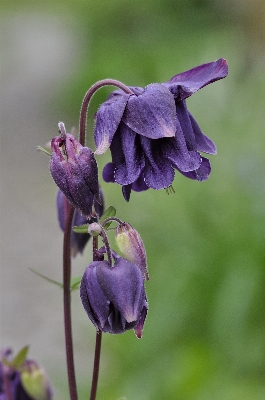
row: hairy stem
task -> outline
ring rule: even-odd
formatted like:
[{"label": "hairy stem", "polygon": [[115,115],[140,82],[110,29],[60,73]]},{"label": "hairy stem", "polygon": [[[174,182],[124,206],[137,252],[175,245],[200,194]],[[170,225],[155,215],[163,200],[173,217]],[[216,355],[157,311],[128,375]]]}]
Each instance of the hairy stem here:
[{"label": "hairy stem", "polygon": [[63,248],[63,293],[64,315],[65,341],[68,378],[70,397],[71,400],[78,400],[77,392],[75,374],[73,351],[72,329],[71,314],[71,289],[70,285],[71,277],[71,251],[70,244],[71,228],[74,210],[74,209],[67,201],[66,214],[66,218],[64,235]]},{"label": "hairy stem", "polygon": [[123,83],[113,79],[105,79],[95,83],[86,93],[83,100],[81,108],[79,124],[79,141],[84,147],[85,143],[86,123],[86,122],[88,106],[91,99],[95,92],[100,88],[104,86],[115,86],[121,89],[126,93],[129,94],[133,94],[133,92],[125,85]]}]

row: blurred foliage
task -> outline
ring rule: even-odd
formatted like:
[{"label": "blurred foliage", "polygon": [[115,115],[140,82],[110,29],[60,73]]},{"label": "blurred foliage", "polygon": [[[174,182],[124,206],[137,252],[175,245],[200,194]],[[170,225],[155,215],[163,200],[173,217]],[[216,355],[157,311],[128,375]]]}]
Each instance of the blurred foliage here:
[{"label": "blurred foliage", "polygon": [[[114,400],[122,396],[129,400],[190,400],[212,399],[219,400],[265,399],[265,310],[264,228],[265,224],[264,139],[264,44],[260,12],[259,1],[162,0],[62,1],[37,1],[3,1],[5,13],[11,13],[20,11],[46,13],[65,19],[67,25],[79,39],[79,56],[73,75],[58,88],[52,104],[47,105],[47,113],[50,109],[69,127],[78,123],[79,108],[85,92],[96,80],[111,77],[132,85],[144,86],[149,83],[166,81],[174,75],[202,63],[224,57],[229,61],[229,77],[204,89],[188,99],[188,106],[205,133],[214,140],[218,148],[218,155],[212,158],[212,173],[209,180],[203,183],[193,182],[177,174],[174,182],[175,194],[167,195],[165,191],[149,191],[139,194],[133,193],[129,204],[123,202],[119,185],[103,184],[107,206],[111,204],[117,208],[117,216],[131,223],[141,234],[146,246],[151,280],[146,284],[150,308],[142,340],[138,341],[131,332],[118,336],[104,335],[101,371],[98,398]],[[89,129],[93,127],[93,114],[111,89],[103,89],[94,96],[89,114]],[[81,398],[88,398],[89,378],[84,370],[84,376],[79,377]],[[99,159],[100,169],[109,158],[108,154]],[[91,137],[88,142],[93,146]]]}]

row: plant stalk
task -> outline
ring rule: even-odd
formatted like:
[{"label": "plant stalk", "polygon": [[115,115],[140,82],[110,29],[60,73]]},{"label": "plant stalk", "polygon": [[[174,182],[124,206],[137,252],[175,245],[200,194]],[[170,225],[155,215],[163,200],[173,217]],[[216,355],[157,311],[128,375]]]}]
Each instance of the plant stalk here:
[{"label": "plant stalk", "polygon": [[70,398],[72,400],[76,400],[78,399],[76,383],[75,374],[74,362],[73,349],[72,328],[71,315],[71,289],[70,285],[71,279],[71,253],[70,242],[72,221],[74,212],[74,207],[67,202],[66,213],[66,219],[64,235],[63,248],[63,293],[64,315],[65,342],[68,379]]}]

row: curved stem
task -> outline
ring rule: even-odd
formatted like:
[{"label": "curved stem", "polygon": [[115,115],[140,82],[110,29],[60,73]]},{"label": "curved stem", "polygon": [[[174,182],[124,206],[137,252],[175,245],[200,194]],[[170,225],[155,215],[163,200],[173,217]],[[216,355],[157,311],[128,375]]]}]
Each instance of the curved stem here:
[{"label": "curved stem", "polygon": [[110,218],[106,218],[102,223],[102,226],[105,226],[106,223],[110,221],[115,221],[119,223],[119,224],[123,224],[123,220],[122,222],[119,218],[115,217],[108,217]]},{"label": "curved stem", "polygon": [[78,399],[76,386],[75,373],[73,351],[72,328],[71,317],[71,290],[70,286],[71,276],[71,251],[70,244],[71,228],[74,210],[74,209],[67,201],[66,214],[66,218],[64,235],[63,248],[63,292],[64,314],[65,341],[68,379],[69,388],[70,396],[71,400],[76,400]]},{"label": "curved stem", "polygon": [[104,86],[115,86],[121,89],[126,93],[129,94],[133,94],[133,92],[125,85],[123,83],[113,79],[105,79],[95,83],[86,93],[83,100],[81,108],[79,124],[79,141],[83,147],[85,144],[86,120],[88,107],[90,101],[95,92],[100,88]]},{"label": "curved stem", "polygon": [[110,267],[112,266],[112,262],[111,251],[108,239],[104,229],[102,225],[100,225],[101,227],[101,231],[100,235],[102,236],[102,240],[103,240],[105,246],[108,259],[108,260]]}]

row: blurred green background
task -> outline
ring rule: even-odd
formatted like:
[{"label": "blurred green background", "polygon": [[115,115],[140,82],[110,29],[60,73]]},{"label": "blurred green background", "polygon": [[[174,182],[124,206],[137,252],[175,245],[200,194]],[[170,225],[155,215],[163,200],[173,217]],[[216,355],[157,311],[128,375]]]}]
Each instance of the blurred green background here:
[{"label": "blurred green background", "polygon": [[[165,191],[133,193],[129,204],[124,201],[119,186],[102,182],[106,203],[117,207],[119,218],[129,222],[140,232],[147,250],[150,278],[146,285],[150,307],[142,339],[137,341],[132,331],[120,336],[104,335],[98,395],[98,399],[116,400],[121,397],[131,400],[220,400],[265,399],[265,245],[264,116],[265,86],[264,74],[265,56],[265,3],[261,0],[145,0],[10,1],[2,0],[2,121],[1,126],[2,212],[2,259],[1,344],[14,346],[16,351],[25,344],[31,343],[31,355],[47,368],[55,389],[55,400],[68,398],[64,358],[61,295],[60,291],[29,273],[28,268],[34,268],[54,279],[60,279],[62,237],[57,224],[54,206],[55,186],[49,177],[48,162],[44,155],[33,152],[36,145],[43,145],[56,134],[58,120],[64,121],[68,130],[78,125],[79,110],[84,93],[96,80],[111,77],[133,86],[145,86],[152,82],[164,82],[176,74],[196,66],[222,57],[228,59],[229,77],[202,89],[188,100],[188,107],[203,130],[217,145],[218,155],[211,158],[212,172],[209,180],[203,183],[195,182],[177,174],[173,185],[176,194],[167,195]],[[77,292],[73,294],[73,315],[78,386],[81,400],[89,397],[93,350],[95,335],[93,327],[80,305]],[[89,113],[89,145],[93,148],[93,114],[112,88],[104,88],[94,96]],[[91,259],[91,249],[87,248],[83,256],[74,261],[74,275],[80,275]],[[97,160],[101,169],[110,158],[108,153]]]}]

